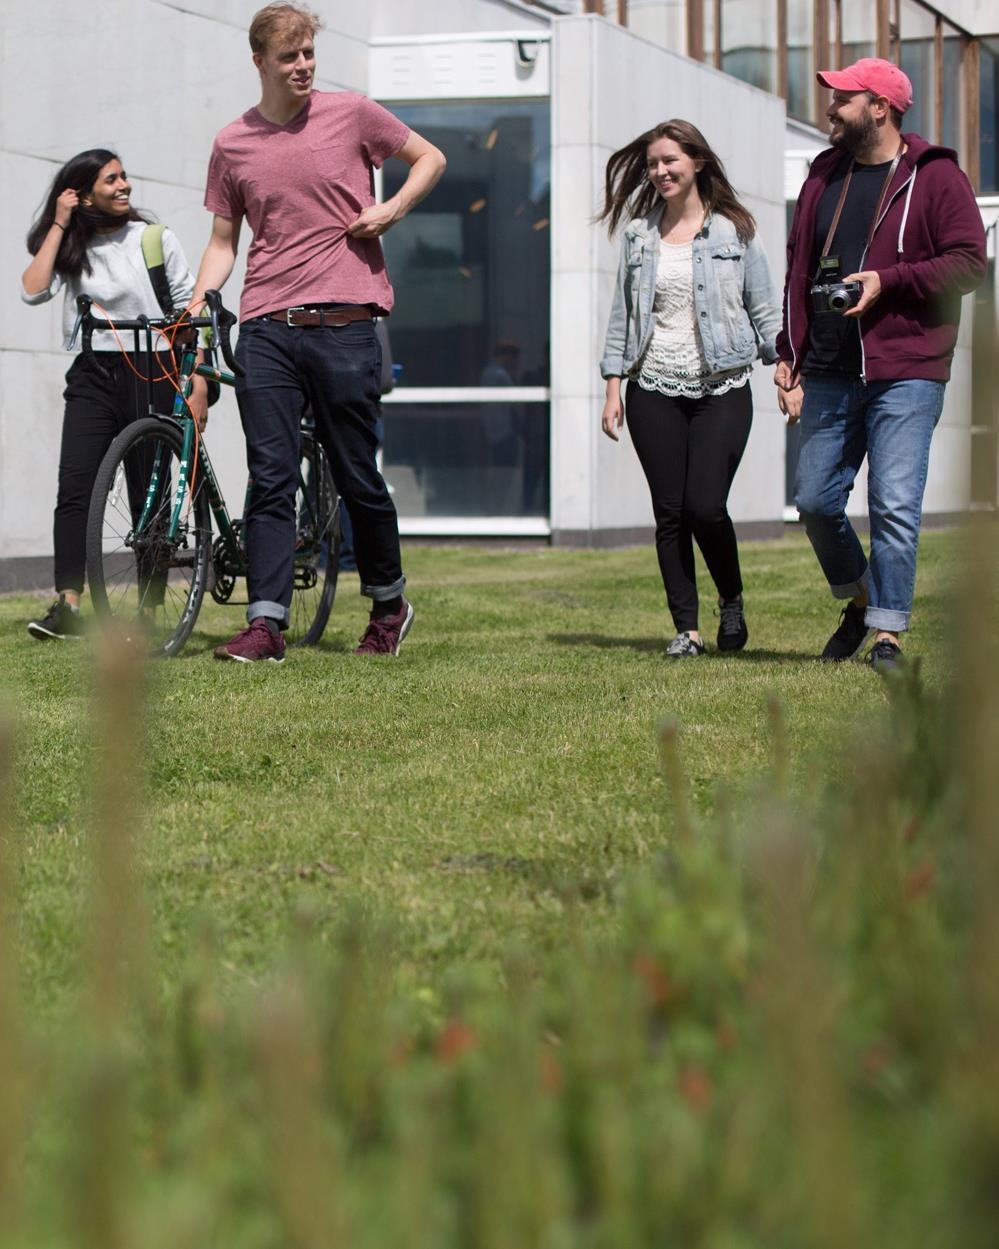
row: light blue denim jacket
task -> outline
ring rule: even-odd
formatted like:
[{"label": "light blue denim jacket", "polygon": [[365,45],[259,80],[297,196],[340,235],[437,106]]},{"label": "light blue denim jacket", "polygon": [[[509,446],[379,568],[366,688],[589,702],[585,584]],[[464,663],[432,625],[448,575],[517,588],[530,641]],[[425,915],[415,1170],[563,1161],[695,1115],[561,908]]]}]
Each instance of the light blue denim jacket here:
[{"label": "light blue denim jacket", "polygon": [[[703,349],[711,376],[750,364],[759,356],[767,363],[776,363],[775,338],[781,327],[781,315],[764,250],[757,236],[747,246],[742,243],[731,220],[719,214],[712,214],[693,241],[694,309]],[[658,205],[648,217],[631,221],[624,231],[619,269],[600,368],[603,378],[636,375],[655,328],[653,310],[663,205]]]}]

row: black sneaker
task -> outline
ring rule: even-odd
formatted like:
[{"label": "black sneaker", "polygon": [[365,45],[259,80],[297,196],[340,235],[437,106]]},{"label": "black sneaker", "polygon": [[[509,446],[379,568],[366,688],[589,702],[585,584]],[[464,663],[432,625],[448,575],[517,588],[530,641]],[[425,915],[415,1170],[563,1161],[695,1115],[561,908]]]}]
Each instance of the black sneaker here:
[{"label": "black sneaker", "polygon": [[901,648],[895,643],[884,637],[876,642],[868,654],[866,662],[877,672],[885,673],[895,669],[902,658]]},{"label": "black sneaker", "polygon": [[718,610],[720,621],[717,637],[717,647],[719,651],[732,652],[743,650],[748,639],[748,632],[743,611],[743,599],[740,595],[733,599],[720,602]]},{"label": "black sneaker", "polygon": [[864,621],[866,608],[858,606],[850,601],[843,610],[839,626],[827,642],[820,658],[825,661],[842,662],[855,655],[867,637],[869,630]]},{"label": "black sneaker", "polygon": [[692,637],[686,632],[681,632],[668,645],[665,652],[668,657],[675,658],[692,658],[700,656],[705,653],[704,643]]},{"label": "black sneaker", "polygon": [[78,609],[74,610],[66,602],[64,596],[60,595],[53,603],[44,617],[30,621],[27,626],[28,632],[34,637],[40,640],[78,640],[84,636],[83,624]]}]

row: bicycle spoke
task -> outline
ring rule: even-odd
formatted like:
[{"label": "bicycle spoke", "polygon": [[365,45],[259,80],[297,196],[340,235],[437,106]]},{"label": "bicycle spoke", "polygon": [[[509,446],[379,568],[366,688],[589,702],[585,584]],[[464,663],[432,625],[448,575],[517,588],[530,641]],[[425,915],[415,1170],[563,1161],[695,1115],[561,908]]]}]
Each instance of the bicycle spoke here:
[{"label": "bicycle spoke", "polygon": [[[211,521],[207,498],[200,480],[185,491],[176,538],[167,538],[179,480],[180,437],[174,429],[151,419],[125,431],[111,451],[121,459],[100,468],[99,485],[104,483],[105,495],[98,506],[96,489],[88,525],[88,568],[97,613],[136,623],[156,653],[175,653],[190,632],[205,586],[210,558]],[[149,497],[150,480],[157,481],[154,498]]]}]

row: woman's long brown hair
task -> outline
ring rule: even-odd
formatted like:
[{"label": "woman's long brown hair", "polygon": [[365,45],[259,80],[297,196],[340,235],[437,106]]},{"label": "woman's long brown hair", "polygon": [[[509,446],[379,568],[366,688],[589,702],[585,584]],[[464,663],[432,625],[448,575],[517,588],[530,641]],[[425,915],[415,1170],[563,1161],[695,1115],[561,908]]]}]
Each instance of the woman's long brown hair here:
[{"label": "woman's long brown hair", "polygon": [[682,119],[673,119],[659,124],[613,154],[606,165],[604,206],[596,221],[608,223],[608,233],[612,237],[622,220],[648,216],[660,197],[657,190],[649,180],[647,169],[647,151],[650,144],[661,138],[671,138],[691,159],[704,163],[696,175],[698,194],[707,211],[725,216],[732,221],[742,242],[747,244],[756,234],[756,224],[752,215],[739,201],[726,175],[723,164],[694,125]]}]

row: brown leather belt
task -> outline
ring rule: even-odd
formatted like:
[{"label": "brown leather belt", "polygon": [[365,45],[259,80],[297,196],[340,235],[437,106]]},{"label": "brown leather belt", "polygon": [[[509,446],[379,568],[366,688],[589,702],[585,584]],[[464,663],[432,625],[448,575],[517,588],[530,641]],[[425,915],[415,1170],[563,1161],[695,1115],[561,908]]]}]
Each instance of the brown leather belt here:
[{"label": "brown leather belt", "polygon": [[324,327],[330,326],[341,327],[354,322],[373,320],[373,314],[370,308],[366,306],[320,307],[299,306],[272,312],[266,315],[271,319],[290,326],[301,326]]}]

